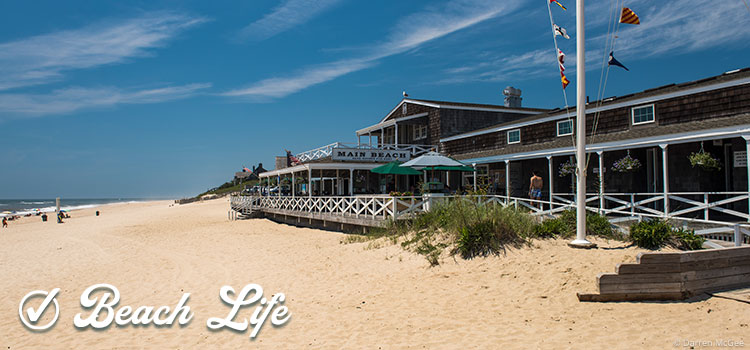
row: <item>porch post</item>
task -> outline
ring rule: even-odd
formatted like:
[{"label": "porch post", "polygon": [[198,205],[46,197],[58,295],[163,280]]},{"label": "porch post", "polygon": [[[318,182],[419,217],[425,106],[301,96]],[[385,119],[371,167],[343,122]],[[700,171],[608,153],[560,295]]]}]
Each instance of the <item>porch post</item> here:
[{"label": "porch post", "polygon": [[277,174],[278,186],[277,184],[278,192],[278,196],[280,199],[281,195],[281,188],[282,190],[281,182],[281,178],[280,173],[278,176]]},{"label": "porch post", "polygon": [[549,180],[548,178],[549,194],[549,200],[550,210],[554,209],[553,208],[553,165],[552,156],[547,156],[548,164],[548,174]]},{"label": "porch post", "polygon": [[668,154],[667,150],[668,144],[661,144],[658,146],[662,148],[662,157],[663,177],[663,181],[664,213],[664,217],[667,217],[669,212],[669,201],[668,197],[669,189],[668,164]]},{"label": "porch post", "polygon": [[[748,200],[748,214],[750,214],[750,135],[742,135],[746,142],[746,168],[748,177],[747,180],[747,192],[749,197]],[[748,218],[748,221],[750,221],[750,218]]]},{"label": "porch post", "polygon": [[372,135],[371,131],[369,132],[368,133],[369,146],[372,146]]},{"label": "porch post", "polygon": [[354,182],[353,173],[354,169],[352,168],[349,169],[350,174],[349,183],[349,196],[353,196],[354,195],[353,190],[353,180]]},{"label": "porch post", "polygon": [[603,161],[603,151],[598,151],[597,153],[599,157],[598,172],[599,170],[599,206],[600,210],[599,211],[601,215],[604,211],[604,195],[603,197],[604,189],[604,177],[603,170],[604,172]]},{"label": "porch post", "polygon": [[311,168],[308,167],[308,187],[307,189],[308,197],[311,198],[312,190],[312,173]]},{"label": "porch post", "polygon": [[396,149],[398,146],[398,127],[397,122],[395,125],[394,123],[395,133],[395,138],[394,142]]},{"label": "porch post", "polygon": [[472,167],[474,168],[473,175],[473,189],[475,193],[477,190],[477,174],[476,163],[472,163]]},{"label": "porch post", "polygon": [[357,134],[358,141],[358,145],[361,145],[361,135],[359,134]]},{"label": "porch post", "polygon": [[292,174],[292,182],[291,193],[293,200],[295,197],[296,188],[295,181],[295,175],[293,171]]},{"label": "porch post", "polygon": [[505,160],[505,169],[506,185],[505,183],[506,191],[506,205],[509,204],[510,194],[510,183],[509,176],[510,178],[509,169],[509,160]]},{"label": "porch post", "polygon": [[385,144],[384,139],[384,128],[381,127],[380,130],[380,135],[378,139],[379,143],[380,148],[381,147]]}]

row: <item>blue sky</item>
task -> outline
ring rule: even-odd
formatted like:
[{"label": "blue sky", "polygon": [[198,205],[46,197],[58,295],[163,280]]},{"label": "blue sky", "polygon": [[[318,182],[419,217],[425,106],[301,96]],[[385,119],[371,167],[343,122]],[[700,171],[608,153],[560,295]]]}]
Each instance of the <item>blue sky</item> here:
[{"label": "blue sky", "polygon": [[[156,1],[94,1],[2,2],[0,12],[0,198],[180,197],[197,193],[230,179],[235,170],[261,162],[272,169],[273,157],[288,148],[296,153],[336,141],[355,142],[354,130],[376,123],[400,101],[402,89],[415,98],[502,104],[502,89],[509,84],[523,90],[523,106],[550,108],[564,106],[545,1],[488,0],[412,1],[297,0],[226,2]],[[631,70],[611,69],[604,96],[622,95],[675,82],[689,81],[748,66],[750,11],[741,0],[703,1],[694,0],[662,1],[631,0],[625,3],[642,18],[639,26],[621,25],[614,55]],[[590,1],[587,10],[587,92],[596,98],[612,1]],[[557,39],[567,58],[569,104],[575,101],[575,1],[560,0],[569,11],[552,6],[556,24],[566,28],[572,39]]]}]

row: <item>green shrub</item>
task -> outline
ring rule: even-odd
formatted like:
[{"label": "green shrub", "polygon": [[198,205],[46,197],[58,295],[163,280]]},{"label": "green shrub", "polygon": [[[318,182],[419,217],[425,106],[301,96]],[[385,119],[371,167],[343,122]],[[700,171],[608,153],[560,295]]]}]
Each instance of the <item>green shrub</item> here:
[{"label": "green shrub", "polygon": [[[534,232],[536,237],[543,238],[570,238],[575,235],[577,228],[577,215],[575,210],[567,210],[562,212],[558,218],[548,219],[536,226]],[[587,211],[586,220],[587,222],[586,227],[587,235],[597,236],[609,239],[623,239],[622,235],[611,226],[607,217],[593,212]]]},{"label": "green shrub", "polygon": [[672,235],[673,235],[671,244],[677,248],[683,250],[698,250],[702,249],[702,246],[705,240],[702,236],[695,235],[694,230],[688,230],[680,228],[676,228],[672,230]]},{"label": "green shrub", "polygon": [[635,224],[630,227],[630,238],[633,243],[640,247],[648,249],[657,249],[665,245],[669,240],[671,236],[671,228],[666,221],[659,219],[653,219],[640,222]]},{"label": "green shrub", "polygon": [[696,250],[701,249],[705,239],[696,235],[693,230],[688,230],[680,228],[675,228],[670,225],[668,221],[660,219],[652,219],[631,225],[630,234],[631,241],[640,247],[648,249],[657,249],[666,245],[670,245],[678,249],[685,250]]},{"label": "green shrub", "polygon": [[548,238],[569,237],[571,233],[570,227],[562,220],[559,218],[552,219],[548,219],[539,224],[534,227],[534,236],[540,238]]}]

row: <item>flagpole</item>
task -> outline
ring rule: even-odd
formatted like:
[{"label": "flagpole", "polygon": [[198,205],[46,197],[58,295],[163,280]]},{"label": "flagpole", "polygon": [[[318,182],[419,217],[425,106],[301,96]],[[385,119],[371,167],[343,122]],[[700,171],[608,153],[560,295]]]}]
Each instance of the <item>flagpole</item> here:
[{"label": "flagpole", "polygon": [[577,156],[577,183],[576,190],[577,222],[576,239],[569,243],[570,246],[578,248],[591,248],[597,246],[586,239],[586,161],[585,157],[586,115],[585,64],[585,41],[584,0],[577,0],[576,11],[576,18],[577,60],[576,64],[577,82],[576,80],[577,92],[576,119],[577,127],[576,133],[577,139],[576,158]]}]

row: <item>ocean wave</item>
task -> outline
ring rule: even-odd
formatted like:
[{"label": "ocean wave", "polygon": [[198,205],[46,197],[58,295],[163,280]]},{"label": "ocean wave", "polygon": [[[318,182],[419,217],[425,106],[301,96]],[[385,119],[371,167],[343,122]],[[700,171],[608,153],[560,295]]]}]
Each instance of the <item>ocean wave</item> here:
[{"label": "ocean wave", "polygon": [[53,203],[53,201],[39,201],[31,202],[21,201],[20,204],[24,204],[28,205],[30,204],[37,205],[44,204]]}]

